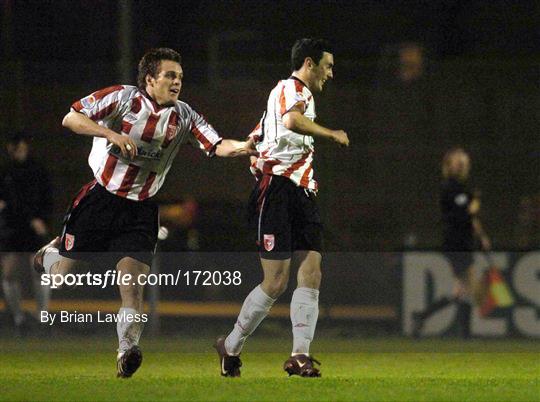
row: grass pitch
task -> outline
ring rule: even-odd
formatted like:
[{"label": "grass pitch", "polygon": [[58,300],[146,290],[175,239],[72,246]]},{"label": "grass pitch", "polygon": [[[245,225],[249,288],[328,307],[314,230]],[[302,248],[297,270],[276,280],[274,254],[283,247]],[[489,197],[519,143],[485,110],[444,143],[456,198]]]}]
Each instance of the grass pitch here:
[{"label": "grass pitch", "polygon": [[147,333],[141,344],[144,355],[143,365],[132,379],[124,380],[115,378],[115,338],[80,338],[19,341],[0,339],[0,400],[97,401],[139,400],[144,401],[178,400],[195,401],[308,401],[312,400],[341,401],[540,401],[540,346],[532,341],[476,341],[466,342],[442,340],[413,341],[404,339],[318,339],[313,346],[316,358],[321,360],[323,377],[318,379],[289,378],[281,368],[290,348],[287,340],[265,339],[254,336],[246,346],[243,355],[242,379],[220,378],[217,355],[211,347],[213,338],[165,338],[151,339]]}]

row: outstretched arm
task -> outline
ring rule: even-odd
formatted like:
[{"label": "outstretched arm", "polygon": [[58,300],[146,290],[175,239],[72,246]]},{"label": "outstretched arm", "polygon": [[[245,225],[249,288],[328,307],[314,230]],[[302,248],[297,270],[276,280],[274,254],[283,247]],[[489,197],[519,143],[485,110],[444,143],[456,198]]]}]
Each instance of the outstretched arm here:
[{"label": "outstretched arm", "polygon": [[217,145],[216,150],[216,155],[222,157],[252,156],[256,156],[258,154],[255,149],[254,142],[253,138],[249,138],[245,141],[239,141],[230,139],[226,139],[222,140],[220,144]]},{"label": "outstretched arm", "polygon": [[332,130],[324,127],[307,118],[302,112],[301,107],[295,106],[283,116],[283,122],[286,128],[299,134],[308,135],[315,137],[320,137],[332,140],[343,146],[349,146],[349,140],[346,132],[342,130]]},{"label": "outstretched arm", "polygon": [[134,141],[128,136],[124,136],[96,123],[84,114],[75,111],[71,111],[63,118],[62,125],[77,134],[96,137],[105,138],[110,142],[118,146],[123,156],[132,159],[137,155],[137,147]]}]

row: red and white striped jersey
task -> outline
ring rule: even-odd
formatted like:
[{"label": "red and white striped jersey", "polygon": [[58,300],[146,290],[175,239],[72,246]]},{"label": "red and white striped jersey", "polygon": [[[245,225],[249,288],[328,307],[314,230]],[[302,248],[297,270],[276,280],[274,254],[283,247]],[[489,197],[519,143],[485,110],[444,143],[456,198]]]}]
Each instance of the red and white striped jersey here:
[{"label": "red and white striped jersey", "polygon": [[95,137],[88,161],[97,181],[110,192],[119,196],[139,201],[152,197],[160,189],[171,166],[173,160],[182,144],[189,142],[202,150],[209,156],[213,156],[215,149],[221,138],[209,123],[187,104],[178,100],[174,106],[161,107],[144,92],[133,86],[119,85],[100,90],[72,104],[72,110],[82,113],[97,123],[123,135],[129,135],[137,145],[138,155],[132,160],[123,157],[118,147],[109,142],[105,138]]},{"label": "red and white striped jersey", "polygon": [[279,81],[277,85],[270,93],[267,104],[267,109],[261,120],[250,135],[255,138],[256,146],[259,156],[251,166],[251,171],[257,176],[264,174],[278,175],[287,177],[299,186],[316,191],[319,186],[313,178],[313,170],[312,165],[314,149],[314,140],[312,136],[299,134],[286,128],[283,123],[283,116],[296,105],[300,105],[303,109],[304,115],[312,121],[316,118],[314,97],[311,92],[303,82],[294,76],[288,79]]}]

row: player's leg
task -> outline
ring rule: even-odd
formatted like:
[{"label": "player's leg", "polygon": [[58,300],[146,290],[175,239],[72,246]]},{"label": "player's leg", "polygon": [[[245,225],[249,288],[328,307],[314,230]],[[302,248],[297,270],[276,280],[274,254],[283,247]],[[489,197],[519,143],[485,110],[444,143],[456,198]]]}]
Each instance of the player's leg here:
[{"label": "player's leg", "polygon": [[299,354],[309,354],[309,350],[310,344],[313,339],[319,311],[318,305],[319,291],[321,280],[321,254],[316,251],[305,251],[301,252],[301,261],[297,275],[298,285],[293,294],[291,302],[290,315],[292,324],[293,340],[293,344],[292,355]]},{"label": "player's leg", "polygon": [[[54,276],[64,276],[76,270],[88,269],[88,262],[82,260],[69,257],[65,255],[61,255],[61,253],[75,256],[75,254],[66,253],[65,248],[61,247],[61,239],[58,237],[40,249],[31,259],[33,261],[34,271],[39,275],[44,274]],[[61,289],[64,285],[58,280],[56,287]],[[51,277],[51,282],[54,281]]]},{"label": "player's leg", "polygon": [[20,279],[17,270],[21,263],[18,253],[12,252],[1,255],[0,262],[2,269],[2,287],[5,300],[7,306],[12,315],[15,326],[18,328],[22,326],[25,318],[21,306],[21,290]]},{"label": "player's leg", "polygon": [[288,199],[289,187],[294,185],[290,180],[276,176],[265,175],[258,183],[251,195],[249,204],[250,218],[253,227],[257,232],[257,243],[264,275],[263,281],[249,293],[244,302],[233,329],[227,337],[223,336],[218,338],[215,346],[219,354],[222,376],[239,377],[241,362],[238,357],[248,336],[252,334],[269,312],[276,299],[285,291],[289,278],[291,249],[291,229],[288,212]]},{"label": "player's leg", "polygon": [[91,253],[102,251],[106,244],[107,233],[106,228],[107,223],[112,219],[114,211],[107,203],[108,199],[103,199],[102,193],[105,191],[94,180],[81,188],[73,199],[64,219],[64,224],[61,237],[57,237],[37,251],[34,256],[33,267],[40,274],[47,274],[64,275],[70,272],[77,266],[90,257]]},{"label": "player's leg", "polygon": [[[124,257],[117,263],[117,270],[120,277],[120,283],[119,287],[122,304],[118,314],[117,331],[119,343],[117,360],[118,364],[118,376],[126,378],[131,376],[138,368],[142,361],[142,354],[138,346],[144,325],[141,319],[134,319],[143,313],[143,299],[144,285],[141,285],[141,276],[146,275],[150,272],[150,266],[131,257]],[[126,284],[122,284],[122,278],[128,274],[131,279]]]},{"label": "player's leg", "polygon": [[294,253],[300,256],[300,264],[297,277],[298,285],[293,294],[290,307],[290,315],[292,327],[293,339],[293,345],[291,356],[284,362],[284,370],[291,375],[299,375],[303,377],[321,377],[320,371],[314,367],[314,363],[320,363],[310,355],[310,345],[314,337],[319,311],[318,303],[319,295],[319,289],[321,281],[321,254],[317,251],[303,251]]},{"label": "player's leg", "polygon": [[236,322],[233,329],[225,340],[225,348],[228,354],[233,355],[239,355],[248,336],[252,334],[262,321],[268,314],[272,306],[276,300],[286,289],[289,277],[290,265],[290,259],[280,260],[273,260],[261,258],[261,263],[264,274],[264,278],[262,282],[250,292],[244,301]]},{"label": "player's leg", "polygon": [[318,302],[321,279],[322,242],[322,225],[314,194],[301,188],[296,188],[294,195],[293,239],[295,256],[300,262],[297,277],[297,287],[293,293],[291,301],[290,310],[293,338],[293,346],[291,355],[284,365],[284,370],[291,375],[299,375],[303,377],[317,377],[321,375],[318,369],[313,366],[315,361],[310,355],[310,345],[313,340],[319,312]]},{"label": "player's leg", "polygon": [[221,370],[221,375],[228,377],[240,377],[240,368],[242,364],[239,357],[247,337],[251,335],[268,314],[275,301],[286,289],[289,277],[290,265],[290,258],[276,260],[261,258],[261,264],[263,268],[264,278],[262,282],[250,292],[244,301],[241,309],[233,329],[228,336],[224,336],[218,337],[215,346],[220,358]]},{"label": "player's leg", "polygon": [[[150,266],[131,257],[124,257],[117,263],[117,270],[120,276],[120,283],[119,287],[122,303],[121,307],[118,313],[117,330],[119,345],[117,359],[117,376],[124,378],[131,377],[140,366],[142,362],[142,353],[138,345],[144,326],[143,321],[135,318],[140,316],[143,312],[143,295],[144,287],[141,283],[140,277],[148,274],[150,270]],[[128,284],[122,284],[122,278],[126,275],[130,275],[130,279]]]},{"label": "player's leg", "polygon": [[[108,248],[117,261],[116,267],[120,277],[120,283],[119,287],[122,303],[117,324],[117,331],[119,344],[117,358],[117,377],[130,378],[142,363],[142,352],[138,345],[145,324],[142,319],[144,287],[145,281],[143,277],[149,274],[157,241],[159,223],[158,214],[158,206],[153,202],[136,202],[115,196],[112,200],[117,205],[116,222],[113,226],[115,233]],[[122,284],[122,278],[129,274],[131,278],[126,284]]]}]

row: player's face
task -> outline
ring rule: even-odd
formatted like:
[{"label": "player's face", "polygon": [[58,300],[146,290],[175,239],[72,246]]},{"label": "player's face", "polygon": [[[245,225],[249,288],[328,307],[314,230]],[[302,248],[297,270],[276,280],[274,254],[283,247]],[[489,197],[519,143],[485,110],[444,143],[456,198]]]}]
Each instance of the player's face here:
[{"label": "player's face", "polygon": [[161,61],[159,72],[156,77],[147,76],[147,93],[160,105],[173,105],[178,99],[182,85],[183,71],[179,63],[169,60]]},{"label": "player's face", "polygon": [[311,77],[312,76],[310,88],[316,92],[321,92],[326,81],[333,78],[333,73],[334,59],[332,54],[327,52],[323,52],[323,55],[318,65],[313,65],[311,72],[312,72]]}]

